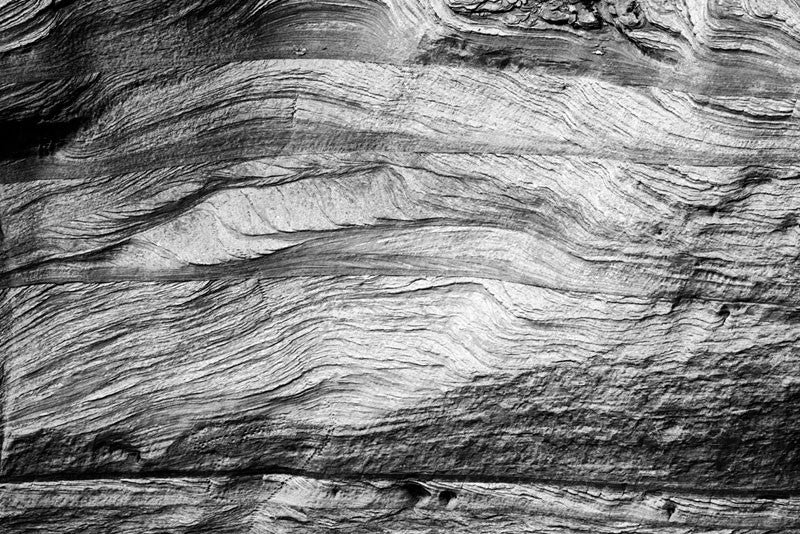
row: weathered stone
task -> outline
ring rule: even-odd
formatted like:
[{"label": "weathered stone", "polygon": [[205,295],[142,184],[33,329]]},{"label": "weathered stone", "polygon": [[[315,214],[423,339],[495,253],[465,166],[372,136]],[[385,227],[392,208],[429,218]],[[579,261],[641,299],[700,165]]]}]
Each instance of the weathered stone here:
[{"label": "weathered stone", "polygon": [[0,148],[0,529],[4,532],[530,532],[574,533],[798,532],[800,478],[800,160],[798,13],[789,0],[743,2],[390,0],[100,1],[4,2],[0,10],[0,121],[7,138]]}]

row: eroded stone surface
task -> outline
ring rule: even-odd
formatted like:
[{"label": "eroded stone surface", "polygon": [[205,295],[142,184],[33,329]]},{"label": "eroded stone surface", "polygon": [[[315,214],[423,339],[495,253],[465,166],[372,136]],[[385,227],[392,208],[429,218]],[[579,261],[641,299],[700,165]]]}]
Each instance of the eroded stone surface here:
[{"label": "eroded stone surface", "polygon": [[388,532],[795,532],[800,474],[800,301],[800,181],[797,100],[800,83],[800,13],[794,0],[667,1],[267,0],[86,2],[4,2],[0,8],[0,129],[12,133],[0,147],[0,520],[12,532],[278,532],[290,530]]}]

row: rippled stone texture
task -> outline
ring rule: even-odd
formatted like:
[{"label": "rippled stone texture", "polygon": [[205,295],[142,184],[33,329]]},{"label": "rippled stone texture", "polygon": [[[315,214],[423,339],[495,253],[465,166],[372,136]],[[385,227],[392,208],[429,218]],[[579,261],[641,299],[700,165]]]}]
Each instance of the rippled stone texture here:
[{"label": "rippled stone texture", "polygon": [[800,300],[800,123],[796,106],[800,79],[800,6],[789,0],[674,1],[334,0],[43,2],[21,0],[0,4],[0,123],[7,138],[0,146],[0,521],[9,532],[280,532],[294,530],[361,532],[796,532],[800,527]]}]

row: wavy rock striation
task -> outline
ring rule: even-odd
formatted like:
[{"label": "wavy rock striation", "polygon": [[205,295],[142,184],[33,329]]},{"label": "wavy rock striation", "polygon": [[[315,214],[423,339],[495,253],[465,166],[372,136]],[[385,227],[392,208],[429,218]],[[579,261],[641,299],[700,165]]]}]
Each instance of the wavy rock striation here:
[{"label": "wavy rock striation", "polygon": [[0,227],[0,521],[8,532],[476,532],[800,532],[800,159],[800,7],[795,0],[433,0],[53,1],[0,1]]},{"label": "wavy rock striation", "polygon": [[306,477],[273,475],[261,477],[159,478],[73,482],[66,484],[39,482],[16,485],[0,485],[0,517],[17,532],[103,532],[109,529],[184,532],[239,532],[243,531],[302,532],[321,527],[327,532],[421,532],[430,531],[473,532],[477,528],[503,533],[526,532],[570,533],[586,529],[603,534],[623,531],[635,533],[726,532],[768,533],[795,527],[800,504],[796,498],[722,497],[688,493],[650,493],[581,486],[559,487],[537,484],[483,483],[378,479],[368,482],[318,479]]}]

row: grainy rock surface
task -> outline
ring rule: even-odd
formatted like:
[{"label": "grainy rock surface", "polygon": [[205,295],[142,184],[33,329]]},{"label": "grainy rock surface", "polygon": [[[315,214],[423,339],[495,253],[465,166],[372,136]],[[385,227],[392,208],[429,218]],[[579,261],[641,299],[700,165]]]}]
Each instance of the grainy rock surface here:
[{"label": "grainy rock surface", "polygon": [[60,1],[0,1],[0,469],[0,532],[299,532],[800,533],[800,6],[795,0],[184,0]]}]

